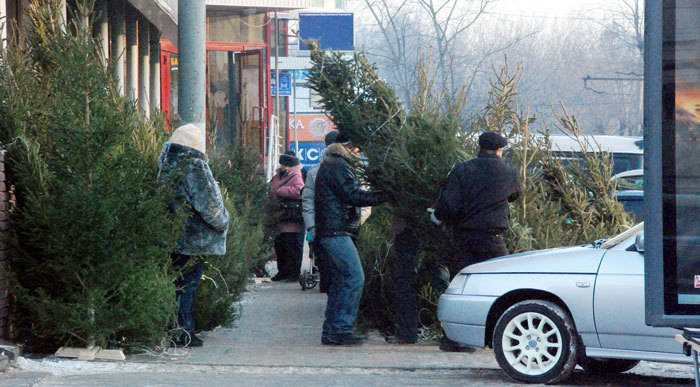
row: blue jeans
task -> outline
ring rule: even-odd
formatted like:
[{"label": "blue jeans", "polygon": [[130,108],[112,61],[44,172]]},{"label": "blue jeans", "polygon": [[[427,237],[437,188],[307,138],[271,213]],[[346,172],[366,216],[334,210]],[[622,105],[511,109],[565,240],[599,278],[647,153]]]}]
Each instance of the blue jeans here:
[{"label": "blue jeans", "polygon": [[348,236],[338,236],[340,237],[321,238],[320,243],[332,260],[332,280],[330,284],[323,328],[323,335],[352,333],[352,328],[356,319],[364,286],[364,275],[360,258],[352,238]]},{"label": "blue jeans", "polygon": [[[196,262],[181,273],[181,277],[177,279],[175,284],[177,288],[176,295],[179,304],[178,313],[178,324],[188,332],[193,332],[195,329],[195,314],[194,310],[195,304],[196,290],[200,284],[205,262],[195,257]],[[173,265],[177,269],[181,269],[194,257],[178,254],[172,254]]]}]

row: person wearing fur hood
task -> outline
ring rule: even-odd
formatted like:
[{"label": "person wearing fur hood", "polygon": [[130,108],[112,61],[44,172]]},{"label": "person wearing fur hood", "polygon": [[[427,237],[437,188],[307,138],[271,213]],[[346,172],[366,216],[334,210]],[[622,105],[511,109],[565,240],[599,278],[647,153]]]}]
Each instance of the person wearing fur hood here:
[{"label": "person wearing fur hood", "polygon": [[331,258],[333,274],[329,289],[321,342],[326,345],[352,345],[361,343],[364,339],[351,333],[358,311],[364,284],[364,275],[359,255],[354,243],[361,221],[361,207],[374,206],[383,203],[388,199],[384,193],[365,191],[357,180],[352,165],[358,159],[350,149],[352,146],[341,133],[334,144],[329,145],[326,149],[326,156],[320,166],[315,180],[314,201],[314,209],[315,237]]},{"label": "person wearing fur hood", "polygon": [[202,340],[195,336],[194,303],[197,288],[201,280],[204,264],[200,256],[205,255],[224,255],[226,251],[226,237],[229,221],[229,214],[224,205],[220,189],[210,170],[205,152],[204,138],[199,127],[188,123],[175,129],[170,139],[166,143],[158,161],[159,167],[159,179],[161,183],[172,188],[174,196],[169,208],[173,215],[184,215],[184,228],[182,237],[177,241],[175,249],[171,256],[175,267],[179,269],[186,268],[177,282],[178,316],[179,324],[187,333],[175,339],[177,345],[202,346]]},{"label": "person wearing fur hood", "polygon": [[304,185],[302,174],[302,164],[292,151],[280,155],[279,163],[280,165],[270,182],[270,198],[272,202],[281,204],[280,208],[284,211],[284,206],[287,206],[287,210],[295,213],[299,217],[282,215],[277,225],[278,234],[275,239],[274,246],[277,259],[278,272],[272,279],[273,281],[286,280],[295,280],[299,277],[303,248],[304,228],[301,207],[301,196]]}]

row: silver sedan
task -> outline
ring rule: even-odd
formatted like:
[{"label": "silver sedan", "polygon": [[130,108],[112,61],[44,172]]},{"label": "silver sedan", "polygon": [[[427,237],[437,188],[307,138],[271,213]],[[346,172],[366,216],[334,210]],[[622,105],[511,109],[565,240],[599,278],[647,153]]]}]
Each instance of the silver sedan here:
[{"label": "silver sedan", "polygon": [[452,281],[449,287],[439,300],[438,317],[448,338],[467,345],[493,348],[498,363],[509,376],[519,381],[538,383],[555,383],[569,377],[577,364],[592,372],[623,372],[632,368],[641,360],[673,362],[689,362],[690,358],[683,354],[682,345],[673,339],[678,331],[668,328],[656,328],[645,325],[643,222],[633,228],[613,238],[584,246],[552,249],[517,254],[493,259],[466,267]]}]

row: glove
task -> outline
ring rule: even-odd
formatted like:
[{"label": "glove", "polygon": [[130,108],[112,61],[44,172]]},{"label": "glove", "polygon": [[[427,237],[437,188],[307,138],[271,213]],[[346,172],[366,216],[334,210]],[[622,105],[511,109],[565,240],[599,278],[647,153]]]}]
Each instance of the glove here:
[{"label": "glove", "polygon": [[441,222],[435,215],[435,209],[431,208],[427,208],[426,210],[430,215],[430,220],[435,224],[439,226],[442,224],[442,220]]},{"label": "glove", "polygon": [[307,229],[306,238],[307,242],[312,243],[314,240],[314,227]]}]

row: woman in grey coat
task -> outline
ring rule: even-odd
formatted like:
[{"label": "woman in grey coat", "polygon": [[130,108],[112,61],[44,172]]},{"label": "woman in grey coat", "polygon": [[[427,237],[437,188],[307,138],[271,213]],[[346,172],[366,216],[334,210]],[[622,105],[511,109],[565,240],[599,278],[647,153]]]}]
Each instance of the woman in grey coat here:
[{"label": "woman in grey coat", "polygon": [[224,205],[221,193],[209,167],[205,153],[204,138],[199,128],[191,124],[187,124],[176,129],[166,144],[159,158],[159,177],[162,183],[170,186],[173,190],[174,198],[170,205],[170,209],[173,215],[184,215],[184,232],[171,256],[175,267],[183,270],[182,275],[176,283],[179,306],[178,313],[178,322],[185,331],[186,335],[180,335],[175,341],[177,345],[202,346],[202,341],[192,333],[195,329],[194,312],[194,303],[196,290],[201,280],[204,264],[201,255],[224,255],[226,251],[226,236],[229,220],[229,214]]}]

